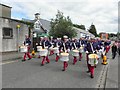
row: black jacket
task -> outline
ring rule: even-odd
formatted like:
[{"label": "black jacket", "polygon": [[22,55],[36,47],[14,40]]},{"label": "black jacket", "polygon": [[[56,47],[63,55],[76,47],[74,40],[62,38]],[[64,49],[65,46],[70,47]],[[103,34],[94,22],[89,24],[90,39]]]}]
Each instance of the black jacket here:
[{"label": "black jacket", "polygon": [[112,51],[113,53],[117,52],[117,46],[112,46]]}]

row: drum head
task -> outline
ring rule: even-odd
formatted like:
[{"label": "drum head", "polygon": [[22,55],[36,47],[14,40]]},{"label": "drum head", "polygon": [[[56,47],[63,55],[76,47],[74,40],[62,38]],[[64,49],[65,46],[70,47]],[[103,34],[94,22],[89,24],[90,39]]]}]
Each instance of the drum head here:
[{"label": "drum head", "polygon": [[68,53],[61,53],[62,56],[68,56],[70,54]]},{"label": "drum head", "polygon": [[93,59],[94,58],[98,58],[98,55],[96,54],[92,54],[88,55],[88,57]]},{"label": "drum head", "polygon": [[77,50],[73,50],[73,52],[80,52]]}]

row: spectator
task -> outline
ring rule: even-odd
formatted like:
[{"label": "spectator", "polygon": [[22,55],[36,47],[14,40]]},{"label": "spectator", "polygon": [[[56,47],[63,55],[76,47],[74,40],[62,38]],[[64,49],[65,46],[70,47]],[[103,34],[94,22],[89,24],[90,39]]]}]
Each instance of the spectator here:
[{"label": "spectator", "polygon": [[114,59],[116,55],[117,49],[117,47],[115,43],[113,43],[112,50],[112,59]]},{"label": "spectator", "polygon": [[118,53],[120,57],[120,41],[118,41]]}]

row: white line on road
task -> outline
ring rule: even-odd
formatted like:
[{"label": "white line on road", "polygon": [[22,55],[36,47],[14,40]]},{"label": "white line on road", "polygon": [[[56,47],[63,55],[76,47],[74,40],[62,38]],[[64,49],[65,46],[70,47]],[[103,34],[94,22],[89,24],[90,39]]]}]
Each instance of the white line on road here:
[{"label": "white line on road", "polygon": [[1,63],[0,64],[1,65],[9,64],[10,63],[18,62],[18,60],[14,61],[9,61]]}]

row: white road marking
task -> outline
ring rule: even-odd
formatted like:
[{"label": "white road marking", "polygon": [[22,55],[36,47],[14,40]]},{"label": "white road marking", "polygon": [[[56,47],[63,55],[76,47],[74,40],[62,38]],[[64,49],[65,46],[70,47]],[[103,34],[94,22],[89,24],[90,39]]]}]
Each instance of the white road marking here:
[{"label": "white road marking", "polygon": [[3,65],[11,63],[18,62],[18,60],[14,61],[8,61],[1,63],[0,64],[1,65]]}]

